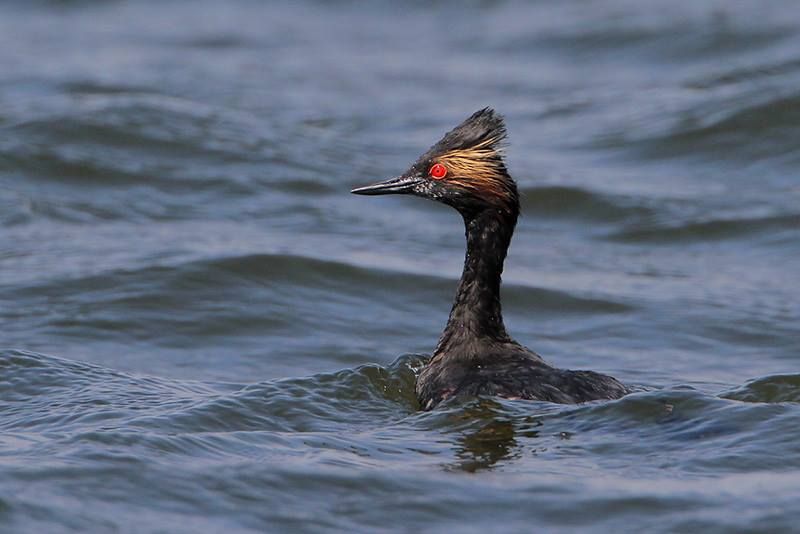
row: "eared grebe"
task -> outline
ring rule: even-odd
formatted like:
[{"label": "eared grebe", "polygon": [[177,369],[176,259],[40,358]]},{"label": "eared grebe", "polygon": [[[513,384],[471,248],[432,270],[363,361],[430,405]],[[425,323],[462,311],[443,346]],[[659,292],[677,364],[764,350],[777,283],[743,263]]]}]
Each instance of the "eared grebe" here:
[{"label": "eared grebe", "polygon": [[448,398],[487,395],[565,403],[576,403],[601,399],[617,399],[629,391],[614,378],[591,371],[572,371],[551,367],[538,355],[510,338],[503,324],[500,301],[500,284],[504,261],[519,214],[519,202],[516,184],[507,171],[501,151],[506,132],[502,117],[487,108],[477,112],[447,134],[424,154],[402,176],[355,189],[351,193],[367,195],[396,194],[411,194],[443,202],[459,211],[465,223],[467,247],[463,271],[449,319],[431,359],[418,377],[416,392],[422,408],[428,410]]}]

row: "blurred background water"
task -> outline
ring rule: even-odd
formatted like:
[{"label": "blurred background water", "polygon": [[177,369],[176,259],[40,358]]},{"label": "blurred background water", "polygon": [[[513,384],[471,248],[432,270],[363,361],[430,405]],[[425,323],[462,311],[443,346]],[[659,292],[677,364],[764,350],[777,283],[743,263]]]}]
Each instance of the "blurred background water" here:
[{"label": "blurred background water", "polygon": [[[800,234],[800,5],[786,1],[350,2],[83,1],[4,2],[0,9],[0,357],[0,532],[509,531],[792,531],[800,521]],[[484,105],[505,114],[509,133],[508,165],[523,194],[523,213],[507,264],[503,294],[507,326],[515,337],[559,366],[608,372],[641,390],[619,401],[574,406],[486,398],[421,414],[413,395],[414,377],[444,326],[463,257],[463,228],[455,211],[414,198],[367,199],[348,195],[349,188],[400,173],[447,130]]]}]

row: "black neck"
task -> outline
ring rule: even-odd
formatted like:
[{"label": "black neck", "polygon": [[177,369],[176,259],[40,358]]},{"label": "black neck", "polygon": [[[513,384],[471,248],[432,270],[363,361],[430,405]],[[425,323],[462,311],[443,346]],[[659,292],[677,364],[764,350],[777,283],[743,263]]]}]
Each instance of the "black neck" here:
[{"label": "black neck", "polygon": [[462,212],[465,222],[467,246],[464,268],[447,325],[442,335],[436,353],[445,351],[453,346],[477,338],[501,341],[509,341],[502,318],[500,299],[500,285],[504,262],[517,219],[518,210],[514,208],[511,212],[495,208],[488,208],[475,212]]}]

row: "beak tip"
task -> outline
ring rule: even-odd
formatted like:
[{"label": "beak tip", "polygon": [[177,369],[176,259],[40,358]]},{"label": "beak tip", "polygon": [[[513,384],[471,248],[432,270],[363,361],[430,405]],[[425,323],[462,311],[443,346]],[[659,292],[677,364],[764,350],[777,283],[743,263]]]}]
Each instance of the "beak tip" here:
[{"label": "beak tip", "polygon": [[374,195],[397,194],[410,193],[413,187],[418,181],[417,179],[404,176],[390,179],[382,182],[354,188],[349,192],[359,195]]}]

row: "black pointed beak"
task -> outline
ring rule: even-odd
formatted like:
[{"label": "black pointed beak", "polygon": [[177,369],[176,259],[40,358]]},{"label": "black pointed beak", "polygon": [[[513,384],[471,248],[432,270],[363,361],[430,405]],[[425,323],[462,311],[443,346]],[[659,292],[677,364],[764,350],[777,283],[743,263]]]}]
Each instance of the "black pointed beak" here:
[{"label": "black pointed beak", "polygon": [[351,190],[352,194],[369,195],[398,194],[404,194],[411,193],[415,185],[419,183],[422,179],[412,176],[402,176],[393,178],[377,183],[356,188]]}]

